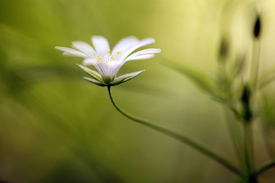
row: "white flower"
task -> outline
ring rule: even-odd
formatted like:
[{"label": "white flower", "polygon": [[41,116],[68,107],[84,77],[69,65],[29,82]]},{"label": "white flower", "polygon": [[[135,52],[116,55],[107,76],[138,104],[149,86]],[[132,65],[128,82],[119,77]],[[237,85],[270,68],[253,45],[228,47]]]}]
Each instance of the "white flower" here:
[{"label": "white flower", "polygon": [[[83,65],[79,65],[83,70],[89,74],[92,78],[83,77],[87,80],[95,84],[102,86],[112,85],[116,85],[127,81],[139,75],[139,74],[144,71],[140,71],[116,77],[116,75],[119,70],[127,61],[144,59],[148,59],[153,57],[155,53],[159,53],[161,50],[152,48],[139,51],[132,54],[130,54],[134,51],[139,48],[155,42],[154,38],[147,38],[139,41],[137,38],[132,36],[124,38],[117,43],[111,52],[107,39],[102,36],[92,36],[92,41],[94,48],[88,44],[84,42],[78,41],[72,42],[72,47],[75,49],[63,47],[56,46],[55,48],[65,52],[62,53],[65,55],[75,56],[84,58]],[[84,67],[89,65],[93,65],[98,72],[92,70],[86,67]]]}]

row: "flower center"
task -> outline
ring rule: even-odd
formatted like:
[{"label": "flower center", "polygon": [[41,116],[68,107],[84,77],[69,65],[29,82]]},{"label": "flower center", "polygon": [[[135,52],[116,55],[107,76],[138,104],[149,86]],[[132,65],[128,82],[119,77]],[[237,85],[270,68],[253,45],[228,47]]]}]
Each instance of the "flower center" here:
[{"label": "flower center", "polygon": [[[116,60],[115,55],[114,57],[112,54],[110,57],[110,50],[108,50],[107,53],[104,58],[105,62],[106,63],[110,62],[115,61],[115,59],[118,63],[119,59]],[[98,61],[102,60],[102,57],[98,56],[97,55],[97,60],[95,61],[100,62]],[[118,51],[116,52],[118,56],[119,55],[122,53]],[[96,54],[93,55],[96,57]]]}]

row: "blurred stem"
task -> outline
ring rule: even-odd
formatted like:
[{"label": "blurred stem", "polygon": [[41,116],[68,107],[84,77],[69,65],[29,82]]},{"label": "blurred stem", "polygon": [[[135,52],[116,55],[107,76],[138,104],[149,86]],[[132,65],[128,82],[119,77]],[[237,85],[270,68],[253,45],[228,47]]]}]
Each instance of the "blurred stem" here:
[{"label": "blurred stem", "polygon": [[108,91],[110,99],[115,108],[122,114],[126,117],[136,122],[144,125],[162,133],[180,141],[192,147],[197,150],[216,161],[234,173],[239,176],[243,176],[243,173],[237,168],[229,162],[223,158],[216,154],[212,152],[206,148],[196,142],[181,134],[179,134],[166,128],[159,125],[151,122],[144,119],[139,118],[131,115],[126,112],[118,107],[114,101],[112,96],[111,87],[112,86],[108,86]]},{"label": "blurred stem", "polygon": [[250,175],[254,168],[253,155],[253,147],[252,130],[251,123],[249,122],[245,122],[244,125],[244,155],[246,167],[246,171],[247,175]]},{"label": "blurred stem", "polygon": [[221,94],[223,99],[228,100],[228,93],[230,92],[227,92],[228,87],[227,78],[225,66],[225,60],[219,60],[219,64],[218,77],[217,77],[219,81],[219,85],[221,86]]},{"label": "blurred stem", "polygon": [[275,159],[272,159],[268,161],[263,164],[257,168],[257,169],[252,172],[252,176],[256,177],[257,176],[258,176],[267,170],[273,167],[275,167]]},{"label": "blurred stem", "polygon": [[[235,152],[236,155],[238,159],[241,163],[242,168],[244,168],[245,165],[244,160],[244,152],[243,154],[241,140],[242,139],[238,125],[236,122],[230,115],[226,108],[223,109],[225,109],[226,119],[229,129]],[[221,81],[220,82],[221,87],[222,91],[222,96],[223,100],[227,101],[226,105],[230,108],[229,106],[232,106],[229,101],[231,98],[231,94],[230,89],[231,91],[230,85],[228,82],[225,64],[226,62],[226,60],[220,60],[219,64],[219,68],[218,77]],[[231,107],[231,110],[235,110],[234,107]]]},{"label": "blurred stem", "polygon": [[263,164],[256,169],[251,172],[251,173],[246,176],[248,177],[244,177],[246,178],[240,182],[245,183],[258,183],[258,181],[257,177],[264,172],[271,168],[275,166],[275,159],[272,159],[268,161]]},{"label": "blurred stem", "polygon": [[258,76],[259,67],[260,53],[260,42],[258,40],[254,40],[253,49],[252,61],[251,72],[251,86],[252,92],[254,95],[255,97],[255,92],[257,84]]},{"label": "blurred stem", "polygon": [[[244,139],[243,143],[244,151],[244,156],[246,168],[246,173],[249,178],[250,181],[251,179],[251,182],[257,182],[257,176],[252,176],[252,173],[254,169],[254,161],[253,144],[252,123],[251,117],[250,119],[245,119],[244,124]],[[250,84],[250,88],[255,102],[256,98],[256,92],[258,77],[259,66],[260,54],[260,42],[258,39],[254,39],[253,48],[252,59]],[[250,111],[250,105],[254,101],[250,100],[252,101],[250,104],[248,102],[245,107],[245,111]]]},{"label": "blurred stem", "polygon": [[[262,133],[264,140],[265,146],[269,155],[271,159],[275,158],[275,153],[273,149],[272,139],[270,131],[270,126],[269,122],[271,120],[267,118],[263,118],[263,121],[261,123]],[[263,105],[263,110],[269,111],[267,112],[270,113],[270,107],[267,96],[262,92],[261,93],[262,99],[264,104]],[[272,104],[272,108],[274,107]],[[268,106],[265,106],[266,105]]]},{"label": "blurred stem", "polygon": [[235,121],[232,117],[228,116],[232,114],[227,114],[229,113],[227,109],[225,109],[225,112],[228,117],[226,119],[229,129],[231,135],[231,139],[232,139],[235,151],[236,154],[240,162],[242,167],[245,168],[244,155],[244,153],[242,149],[241,138],[240,130],[238,125],[237,121]]}]

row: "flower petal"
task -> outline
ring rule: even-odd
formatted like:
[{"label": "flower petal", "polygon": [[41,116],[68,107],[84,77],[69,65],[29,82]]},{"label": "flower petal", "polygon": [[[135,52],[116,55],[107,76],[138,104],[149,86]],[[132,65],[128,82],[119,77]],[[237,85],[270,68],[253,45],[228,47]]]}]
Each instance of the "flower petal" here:
[{"label": "flower petal", "polygon": [[100,74],[105,82],[106,81],[107,81],[111,79],[112,80],[115,76],[124,63],[120,62],[113,61],[113,62],[106,63],[104,62],[97,62],[94,64],[93,64],[94,66]]},{"label": "flower petal", "polygon": [[92,46],[84,42],[80,41],[76,41],[72,42],[73,47],[74,47],[86,55],[92,58],[95,58],[94,53],[95,55],[95,51],[92,47]]},{"label": "flower petal", "polygon": [[154,56],[154,53],[160,53],[161,51],[161,49],[154,49],[150,48],[152,49],[147,49],[139,51],[131,55],[127,58],[126,57],[125,61],[133,60],[146,59],[148,58],[146,57],[150,58]]},{"label": "flower petal", "polygon": [[135,45],[128,49],[123,53],[122,54],[119,59],[122,60],[123,60],[130,54],[135,50],[139,48],[147,45],[150,44],[154,43],[156,41],[152,38],[148,38],[144,39],[137,43]]},{"label": "flower petal", "polygon": [[110,49],[109,44],[107,39],[102,36],[92,36],[92,42],[95,48],[97,53],[100,57],[104,58],[104,57]]},{"label": "flower petal", "polygon": [[136,37],[132,36],[131,36],[124,38],[119,41],[114,47],[112,51],[112,54],[110,55],[115,55],[118,51],[122,53],[126,51],[126,50],[139,42],[139,41]]},{"label": "flower petal", "polygon": [[91,76],[98,81],[101,82],[103,81],[101,75],[97,72],[90,69],[84,66],[78,64],[78,66]]},{"label": "flower petal", "polygon": [[90,82],[99,86],[106,86],[108,85],[104,83],[91,78],[85,77],[82,78]]},{"label": "flower petal", "polygon": [[85,66],[94,65],[96,62],[96,60],[91,58],[88,58],[84,59],[84,60],[82,64]]},{"label": "flower petal", "polygon": [[64,55],[75,56],[85,58],[87,58],[87,54],[86,56],[85,54],[71,48],[63,47],[56,46],[55,48],[59,50],[64,51],[63,53]]},{"label": "flower petal", "polygon": [[126,62],[127,61],[136,60],[140,60],[147,59],[151,58],[155,56],[155,54],[145,54],[143,55],[136,56],[134,57],[130,57],[132,58],[128,57],[125,61]]},{"label": "flower petal", "polygon": [[114,86],[125,82],[130,80],[134,78],[146,70],[142,70],[142,71],[135,72],[123,75],[118,77],[113,81],[109,83],[110,85]]}]

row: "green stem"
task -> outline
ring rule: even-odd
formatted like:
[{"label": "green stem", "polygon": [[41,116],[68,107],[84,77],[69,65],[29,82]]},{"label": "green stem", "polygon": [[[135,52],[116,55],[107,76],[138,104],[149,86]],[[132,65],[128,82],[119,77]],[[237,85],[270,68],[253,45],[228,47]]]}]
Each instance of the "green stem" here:
[{"label": "green stem", "polygon": [[245,122],[244,125],[244,155],[246,166],[246,172],[248,175],[251,174],[252,171],[254,167],[253,158],[253,147],[252,134],[251,123],[249,122]]},{"label": "green stem", "polygon": [[249,113],[249,118],[244,117],[244,137],[243,144],[244,152],[244,156],[246,171],[246,175],[256,181],[257,181],[257,177],[251,177],[252,173],[254,169],[254,161],[253,144],[252,123],[253,113],[252,115],[251,109],[250,107],[252,102],[255,102],[256,98],[256,92],[258,77],[259,66],[260,54],[260,43],[257,38],[254,40],[251,70],[250,76],[251,78],[249,89],[250,88],[254,98],[254,101],[250,100],[253,98],[250,95],[246,104],[245,102],[243,108],[244,106],[245,117],[247,113],[248,115]]},{"label": "green stem", "polygon": [[258,40],[254,40],[253,49],[252,61],[251,72],[251,86],[252,91],[254,94],[255,95],[256,88],[258,79],[259,63],[260,59],[260,42]]},{"label": "green stem", "polygon": [[233,143],[236,155],[237,155],[237,157],[241,163],[240,163],[243,169],[245,169],[244,153],[242,147],[241,139],[242,139],[240,132],[240,130],[237,121],[232,119],[231,115],[233,115],[226,109],[225,108],[225,112],[227,116],[228,116],[226,121],[227,121],[229,129]]},{"label": "green stem", "polygon": [[216,161],[234,173],[239,176],[243,176],[243,173],[237,168],[229,162],[220,156],[212,152],[206,148],[194,141],[185,136],[170,130],[166,128],[151,122],[144,119],[139,118],[131,115],[126,112],[118,107],[114,101],[112,96],[111,87],[112,86],[108,86],[108,92],[112,103],[117,110],[126,117],[134,121],[149,127],[155,130],[167,135],[184,143],[192,147],[197,150]]},{"label": "green stem", "polygon": [[255,170],[252,172],[252,175],[256,177],[257,176],[258,176],[267,170],[273,167],[275,167],[275,159],[272,159],[266,162],[260,166]]}]

